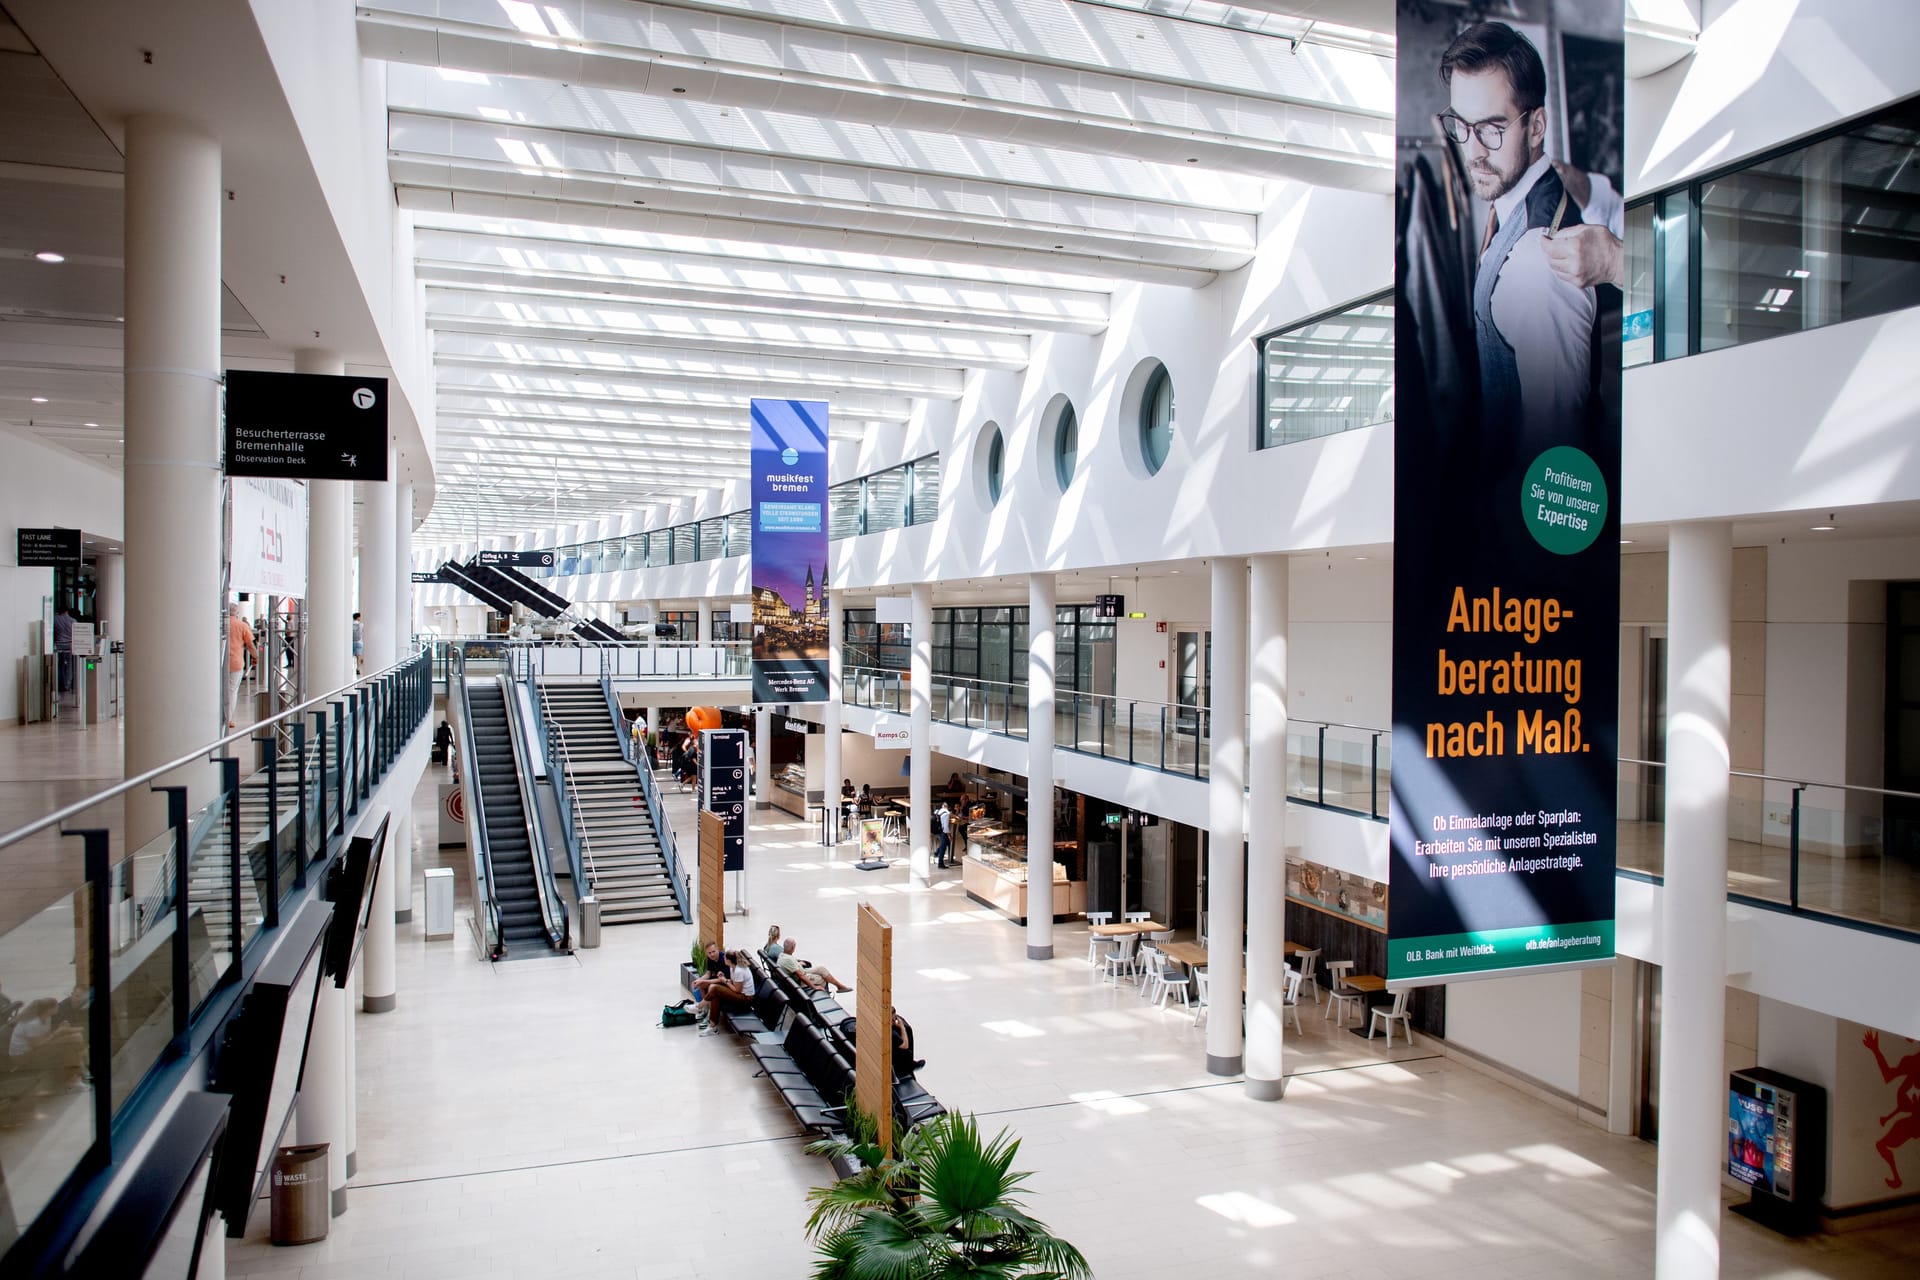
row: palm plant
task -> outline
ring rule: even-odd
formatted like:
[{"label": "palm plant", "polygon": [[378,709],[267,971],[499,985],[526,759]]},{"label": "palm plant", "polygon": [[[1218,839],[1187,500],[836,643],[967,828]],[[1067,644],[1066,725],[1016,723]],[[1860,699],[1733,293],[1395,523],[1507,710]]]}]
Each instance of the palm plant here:
[{"label": "palm plant", "polygon": [[1030,1175],[1011,1171],[1020,1143],[1007,1130],[985,1142],[973,1117],[950,1113],[920,1125],[899,1142],[897,1155],[887,1156],[877,1144],[872,1119],[849,1108],[849,1137],[812,1144],[813,1153],[858,1161],[862,1167],[832,1185],[812,1191],[808,1234],[818,1246],[814,1280],[1090,1280],[1092,1273],[1082,1253],[1020,1207],[1020,1189]]}]

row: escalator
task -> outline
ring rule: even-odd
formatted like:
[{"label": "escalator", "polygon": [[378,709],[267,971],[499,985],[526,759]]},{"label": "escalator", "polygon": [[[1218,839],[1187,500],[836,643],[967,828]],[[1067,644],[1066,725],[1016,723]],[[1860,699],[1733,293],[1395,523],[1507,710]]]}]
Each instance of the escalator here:
[{"label": "escalator", "polygon": [[[539,617],[553,619],[564,618],[573,607],[571,602],[511,567],[485,564],[477,556],[464,564],[449,562],[439,571],[443,580],[454,583],[497,611],[511,617],[515,605],[523,606]],[[626,637],[609,624],[594,618],[572,618],[573,630],[582,640],[621,643]]]},{"label": "escalator", "polygon": [[499,950],[505,954],[568,949],[565,909],[554,891],[543,848],[535,845],[535,828],[529,821],[514,738],[502,683],[497,679],[476,679],[465,683],[466,723],[470,738],[468,770],[474,790],[468,809],[485,862],[485,883],[480,886],[480,895],[490,894],[497,916]]}]

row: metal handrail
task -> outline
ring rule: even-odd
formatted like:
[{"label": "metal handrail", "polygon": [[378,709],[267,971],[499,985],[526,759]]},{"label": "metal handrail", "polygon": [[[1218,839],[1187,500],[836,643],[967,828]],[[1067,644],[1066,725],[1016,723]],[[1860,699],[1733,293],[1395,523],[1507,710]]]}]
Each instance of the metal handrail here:
[{"label": "metal handrail", "polygon": [[[1738,769],[1728,769],[1729,776],[1752,780],[1777,783],[1803,789],[1850,791],[1906,799],[1920,800],[1920,793],[1876,787],[1863,784],[1850,784],[1813,781]],[[1669,762],[1644,760],[1619,756],[1617,763],[1634,766],[1660,768],[1669,767]]]},{"label": "metal handrail", "polygon": [[464,666],[464,646],[453,646],[449,658],[449,699],[458,690],[460,712],[458,729],[462,784],[466,800],[469,848],[476,888],[476,913],[484,912],[481,943],[488,959],[498,959],[504,952],[503,928],[492,871],[491,853],[480,801],[478,774]]},{"label": "metal handrail", "polygon": [[[547,759],[548,769],[564,812],[569,821],[563,823],[563,839],[567,845],[570,867],[578,895],[578,887],[583,883],[592,890],[595,874],[584,825],[584,814],[579,809],[577,792],[570,785],[571,757],[566,744],[564,727],[556,722],[549,722],[547,728]],[[571,820],[577,816],[578,824]]]},{"label": "metal handrail", "polygon": [[398,675],[419,657],[416,653],[373,675],[362,677],[346,685],[218,739],[188,754],[129,778],[106,789],[61,808],[0,836],[0,850],[42,831],[78,816],[107,801],[129,793],[176,771],[202,763],[221,749],[235,743],[253,740],[260,731],[297,718],[315,708],[341,700],[390,676]]},{"label": "metal handrail", "polygon": [[555,949],[570,950],[570,916],[554,882],[537,801],[531,781],[533,746],[527,740],[516,710],[513,685],[509,677],[499,676],[510,743],[515,756],[515,786],[521,801],[530,854],[534,863],[534,882],[547,934]]},{"label": "metal handrail", "polygon": [[[678,861],[672,825],[667,819],[654,776],[651,758],[644,761],[636,758],[631,732],[620,732],[618,736],[623,757],[635,770],[640,782],[643,799],[646,805],[667,866],[668,876],[683,922],[692,923],[691,906]],[[610,713],[617,724],[623,720],[610,680],[603,679],[602,688]]]}]

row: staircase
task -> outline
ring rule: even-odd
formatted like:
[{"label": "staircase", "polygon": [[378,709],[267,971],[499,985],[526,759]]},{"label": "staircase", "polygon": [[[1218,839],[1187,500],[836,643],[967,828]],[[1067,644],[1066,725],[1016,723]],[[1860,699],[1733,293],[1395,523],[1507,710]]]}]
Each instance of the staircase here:
[{"label": "staircase", "polygon": [[472,766],[479,790],[478,803],[468,806],[484,825],[492,881],[501,924],[501,940],[510,952],[515,946],[546,949],[552,945],[542,913],[535,882],[536,872],[518,780],[518,772],[501,688],[493,681],[469,682],[466,692],[474,755]]},{"label": "staircase", "polygon": [[635,771],[622,755],[619,734],[603,688],[597,683],[542,682],[539,689],[543,716],[552,730],[561,757],[550,761],[550,767],[565,769],[566,784],[584,842],[583,860],[590,868],[591,890],[600,904],[602,925],[682,919],[667,864]]},{"label": "staircase", "polygon": [[[229,878],[230,823],[224,806],[192,853],[188,871],[189,908],[201,910],[213,948],[226,956],[233,954],[232,890]],[[274,864],[268,832],[268,774],[263,767],[241,781],[239,795],[241,850],[244,860],[240,889],[240,909],[246,932],[265,919],[261,887],[271,885]],[[302,776],[296,756],[288,750],[278,760],[278,820],[287,840],[295,839],[293,824],[297,821],[299,798],[296,780]],[[315,777],[318,744],[309,738],[306,747],[309,783]],[[329,794],[338,783],[332,776],[334,760],[329,754]]]}]

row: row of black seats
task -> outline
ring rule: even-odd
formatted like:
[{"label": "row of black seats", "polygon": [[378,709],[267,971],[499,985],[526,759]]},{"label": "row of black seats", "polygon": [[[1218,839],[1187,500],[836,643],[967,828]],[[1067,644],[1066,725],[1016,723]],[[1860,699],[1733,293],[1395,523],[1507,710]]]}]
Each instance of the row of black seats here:
[{"label": "row of black seats", "polygon": [[[783,971],[768,968],[752,957],[757,990],[753,1016],[734,1015],[734,1030],[751,1038],[751,1054],[805,1129],[817,1133],[836,1133],[845,1131],[845,1102],[854,1092],[856,1051],[852,1036],[853,1018],[830,995],[815,991]],[[893,1080],[894,1127],[899,1134],[946,1111],[944,1107],[909,1074]]]}]

